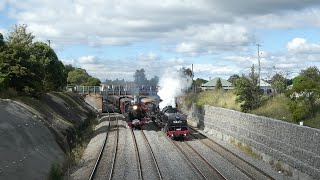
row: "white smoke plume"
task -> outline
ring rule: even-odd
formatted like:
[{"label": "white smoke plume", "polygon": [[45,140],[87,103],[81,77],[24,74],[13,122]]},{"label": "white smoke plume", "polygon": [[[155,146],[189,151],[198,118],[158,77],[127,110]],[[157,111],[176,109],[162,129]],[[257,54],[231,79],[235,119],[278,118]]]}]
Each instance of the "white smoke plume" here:
[{"label": "white smoke plume", "polygon": [[182,70],[171,69],[167,69],[165,73],[160,77],[159,84],[160,88],[158,92],[158,94],[162,100],[162,102],[160,102],[159,107],[161,110],[165,107],[171,105],[172,107],[176,107],[176,105],[175,98],[184,94],[187,89],[191,86],[192,82],[192,80],[190,76],[184,74]]}]

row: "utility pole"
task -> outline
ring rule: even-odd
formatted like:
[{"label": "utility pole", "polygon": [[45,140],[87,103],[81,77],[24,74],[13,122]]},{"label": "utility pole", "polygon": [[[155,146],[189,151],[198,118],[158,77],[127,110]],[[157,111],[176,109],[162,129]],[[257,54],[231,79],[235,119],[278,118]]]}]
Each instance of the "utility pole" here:
[{"label": "utility pole", "polygon": [[192,74],[192,81],[194,76],[193,71],[193,63],[192,66],[192,70],[191,68]]},{"label": "utility pole", "polygon": [[261,73],[260,58],[260,46],[262,45],[258,44],[257,45],[257,51],[258,55],[257,53],[258,63],[258,77],[259,75],[258,80],[259,88],[260,86],[260,82],[261,76],[260,72]]},{"label": "utility pole", "polygon": [[52,40],[47,40],[48,42],[49,47],[50,47],[51,41]]}]

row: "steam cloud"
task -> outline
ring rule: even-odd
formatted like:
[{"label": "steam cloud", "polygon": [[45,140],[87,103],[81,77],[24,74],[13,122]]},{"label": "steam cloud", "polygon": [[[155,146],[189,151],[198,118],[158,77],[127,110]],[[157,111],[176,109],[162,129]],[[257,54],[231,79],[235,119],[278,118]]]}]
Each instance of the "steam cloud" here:
[{"label": "steam cloud", "polygon": [[190,87],[192,83],[192,81],[191,77],[184,74],[181,70],[179,71],[175,69],[167,69],[165,73],[162,77],[160,77],[159,83],[160,89],[158,92],[158,94],[162,100],[162,102],[158,105],[161,110],[165,107],[171,105],[172,107],[176,107],[175,98],[184,94],[186,89]]}]

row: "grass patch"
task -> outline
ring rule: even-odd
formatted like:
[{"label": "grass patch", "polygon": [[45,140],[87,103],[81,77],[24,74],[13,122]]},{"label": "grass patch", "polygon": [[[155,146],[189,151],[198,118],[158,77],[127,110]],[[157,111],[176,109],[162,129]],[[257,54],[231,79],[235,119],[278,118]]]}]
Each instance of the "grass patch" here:
[{"label": "grass patch", "polygon": [[186,105],[189,109],[191,107],[192,103],[196,104],[198,106],[208,105],[230,109],[236,110],[240,111],[240,104],[235,102],[236,98],[236,96],[232,90],[227,91],[223,90],[211,90],[209,91],[204,91],[197,94],[193,93],[192,94],[188,94],[185,101],[186,101]]},{"label": "grass patch", "polygon": [[[73,166],[76,166],[80,161],[86,148],[94,133],[94,128],[98,123],[97,119],[92,117],[91,118],[91,119],[86,121],[86,122],[81,128],[76,131],[77,134],[75,140],[76,138],[76,142],[73,143],[73,148],[67,153],[67,157],[66,161],[64,165],[64,169],[67,169]],[[68,170],[64,171],[67,172],[67,171]]]},{"label": "grass patch", "polygon": [[237,143],[235,139],[231,139],[229,142],[234,146],[247,155],[256,159],[257,159],[261,160],[262,158],[262,156],[257,153],[253,151],[252,147],[242,143],[243,142],[237,141]]},{"label": "grass patch", "polygon": [[320,112],[317,112],[315,117],[310,119],[308,119],[304,121],[304,125],[315,128],[320,129]]},{"label": "grass patch", "polygon": [[55,163],[53,164],[52,165],[49,172],[48,179],[49,180],[63,180],[63,172],[62,168],[59,164]]},{"label": "grass patch", "polygon": [[270,160],[269,163],[274,170],[278,172],[281,172],[288,176],[292,176],[292,171],[290,171],[288,167],[287,169],[281,162],[274,160]]},{"label": "grass patch", "polygon": [[10,88],[0,91],[0,98],[7,99],[13,99],[17,97],[18,96],[18,92],[13,88]]},{"label": "grass patch", "polygon": [[252,111],[251,113],[261,116],[263,116],[277,119],[293,123],[294,121],[290,111],[289,108],[290,99],[284,95],[280,95],[282,94],[272,97],[265,101],[265,103],[257,109]]},{"label": "grass patch", "polygon": [[[192,93],[188,94],[185,98],[185,104],[189,109],[193,103],[198,106],[208,105],[212,106],[225,108],[234,110],[241,111],[240,104],[235,102],[237,96],[235,95],[233,90],[226,91],[222,90],[212,90],[208,91],[204,91],[199,93]],[[285,121],[291,123],[296,123],[293,119],[292,113],[291,113],[289,108],[289,104],[291,100],[283,94],[280,94],[273,97],[264,96],[262,102],[263,104],[258,108],[249,113],[255,114],[259,116],[263,116],[280,120]],[[315,117],[304,120],[304,125],[314,128],[320,129],[320,108],[318,108]]]}]

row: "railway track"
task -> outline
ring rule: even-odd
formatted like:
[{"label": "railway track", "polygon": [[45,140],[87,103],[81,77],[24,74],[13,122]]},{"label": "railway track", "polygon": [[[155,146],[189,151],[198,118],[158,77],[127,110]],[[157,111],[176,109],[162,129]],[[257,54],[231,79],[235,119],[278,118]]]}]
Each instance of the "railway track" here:
[{"label": "railway track", "polygon": [[[111,112],[113,116],[115,114],[113,111],[107,110],[108,118],[108,128],[106,129],[107,133],[103,144],[101,148],[98,156],[94,166],[90,175],[89,180],[98,179],[107,179],[111,180],[113,175],[115,163],[116,161],[116,156],[118,149],[119,129],[118,122],[118,118],[119,117],[115,116],[115,120],[111,120]],[[110,154],[110,149],[114,153]],[[112,142],[113,139],[113,144]],[[107,161],[110,160],[112,161]]]},{"label": "railway track", "polygon": [[243,173],[248,177],[251,179],[255,179],[264,180],[264,179],[269,180],[273,180],[275,179],[263,171],[245,160],[232,152],[214,141],[209,138],[203,134],[199,132],[193,128],[189,126],[189,128],[192,132],[189,134],[193,137],[197,139],[206,146],[215,152],[216,152],[226,159],[236,167]]},{"label": "railway track", "polygon": [[139,179],[143,179],[142,172],[142,170],[140,158],[138,147],[135,135],[134,134],[132,127],[130,130],[134,144],[134,147],[137,161],[137,165],[139,177]]},{"label": "railway track", "polygon": [[135,146],[136,146],[139,154],[140,168],[139,170],[141,171],[141,179],[157,179],[162,180],[162,176],[157,161],[155,157],[152,149],[148,140],[147,139],[145,134],[143,130],[135,131],[131,130],[136,138],[140,140]]},{"label": "railway track", "polygon": [[164,133],[163,133],[170,142],[172,142],[175,147],[183,154],[186,159],[198,173],[203,179],[213,179],[222,180],[227,179],[213,166],[201,155],[193,148],[186,142],[180,142],[173,140],[170,138]]}]

